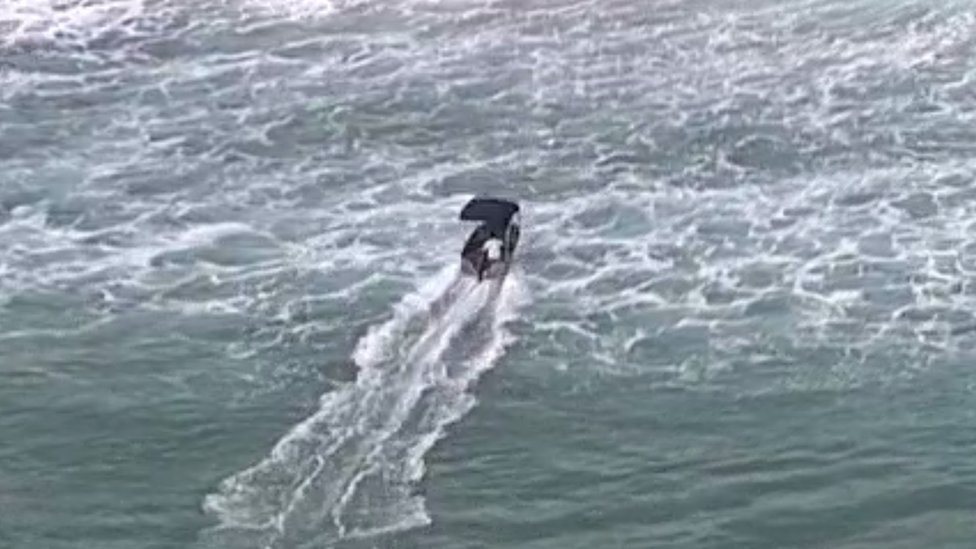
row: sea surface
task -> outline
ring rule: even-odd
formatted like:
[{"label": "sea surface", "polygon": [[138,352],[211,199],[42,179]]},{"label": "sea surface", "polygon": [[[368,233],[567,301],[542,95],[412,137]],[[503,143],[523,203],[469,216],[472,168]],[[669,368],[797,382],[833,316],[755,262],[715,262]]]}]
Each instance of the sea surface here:
[{"label": "sea surface", "polygon": [[[0,0],[0,549],[802,549],[974,549],[976,535],[976,3],[947,0]],[[524,235],[513,273],[499,286],[458,279],[459,251],[471,226],[457,219],[466,200],[483,193],[519,200]]]}]

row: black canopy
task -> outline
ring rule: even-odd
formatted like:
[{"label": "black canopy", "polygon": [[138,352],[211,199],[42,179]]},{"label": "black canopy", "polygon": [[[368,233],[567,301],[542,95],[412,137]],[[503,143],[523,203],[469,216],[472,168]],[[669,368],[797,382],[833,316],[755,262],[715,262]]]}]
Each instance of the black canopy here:
[{"label": "black canopy", "polygon": [[481,197],[477,197],[470,200],[460,212],[460,219],[467,221],[480,221],[494,229],[500,229],[506,227],[509,223],[511,219],[519,210],[518,204],[504,199]]}]

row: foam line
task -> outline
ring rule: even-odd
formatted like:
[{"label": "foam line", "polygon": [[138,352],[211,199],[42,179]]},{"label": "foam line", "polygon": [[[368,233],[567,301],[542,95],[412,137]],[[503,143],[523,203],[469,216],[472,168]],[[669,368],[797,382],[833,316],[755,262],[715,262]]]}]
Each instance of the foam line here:
[{"label": "foam line", "polygon": [[[442,433],[445,425],[460,418],[474,403],[466,390],[475,379],[498,361],[511,338],[503,326],[514,318],[527,293],[517,275],[512,274],[503,286],[456,277],[456,269],[441,271],[418,290],[403,298],[395,307],[391,318],[365,334],[353,355],[362,369],[358,380],[323,396],[318,412],[290,430],[261,462],[223,481],[218,492],[207,497],[203,506],[221,522],[210,534],[228,534],[236,529],[258,530],[261,543],[270,544],[294,539],[328,541],[352,537],[370,536],[429,523],[423,500],[412,493],[412,485],[424,474],[423,457]],[[459,332],[480,318],[488,320],[487,341],[460,359],[453,370],[444,365],[444,356]],[[411,325],[423,323],[421,333],[413,333]],[[439,302],[444,310],[431,312]]]},{"label": "foam line", "polygon": [[392,342],[401,337],[411,319],[417,315],[431,309],[440,297],[446,294],[456,283],[457,266],[447,266],[416,292],[407,293],[393,308],[393,315],[389,320],[368,330],[367,334],[359,341],[353,355],[354,361],[361,367],[370,367],[379,363],[393,351]]}]

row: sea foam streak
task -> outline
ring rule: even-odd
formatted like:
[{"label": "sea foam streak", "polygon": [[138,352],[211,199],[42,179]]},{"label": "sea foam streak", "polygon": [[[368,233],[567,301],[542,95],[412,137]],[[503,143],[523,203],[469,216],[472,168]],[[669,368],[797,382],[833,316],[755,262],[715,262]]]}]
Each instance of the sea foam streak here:
[{"label": "sea foam streak", "polygon": [[[353,355],[361,369],[356,381],[323,396],[319,411],[286,434],[263,461],[223,481],[218,492],[207,497],[203,506],[220,520],[221,525],[207,534],[214,541],[235,539],[235,546],[288,547],[309,542],[328,543],[344,538],[370,536],[429,523],[422,498],[413,493],[413,484],[424,474],[423,457],[441,435],[445,426],[458,419],[473,405],[474,398],[466,392],[471,383],[497,362],[512,337],[503,326],[515,317],[528,294],[516,271],[501,285],[493,282],[480,284],[457,276],[455,269],[444,271],[396,305],[391,319],[367,332]],[[462,330],[466,330],[464,352],[447,354]]]}]

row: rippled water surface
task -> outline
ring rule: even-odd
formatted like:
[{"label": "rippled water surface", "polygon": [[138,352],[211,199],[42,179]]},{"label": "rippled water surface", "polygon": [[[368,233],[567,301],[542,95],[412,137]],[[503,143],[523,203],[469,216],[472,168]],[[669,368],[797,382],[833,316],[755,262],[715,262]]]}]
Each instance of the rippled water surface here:
[{"label": "rippled water surface", "polygon": [[[15,549],[114,548],[691,548],[970,549],[976,539],[976,316],[976,6],[965,1],[773,0],[437,0],[0,0],[0,547]],[[456,214],[469,196],[485,193],[519,199],[525,228],[517,268],[501,287],[456,281],[457,255],[467,230]]]}]

